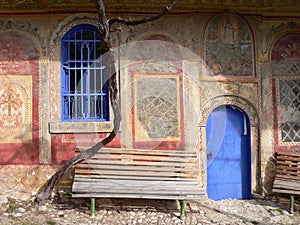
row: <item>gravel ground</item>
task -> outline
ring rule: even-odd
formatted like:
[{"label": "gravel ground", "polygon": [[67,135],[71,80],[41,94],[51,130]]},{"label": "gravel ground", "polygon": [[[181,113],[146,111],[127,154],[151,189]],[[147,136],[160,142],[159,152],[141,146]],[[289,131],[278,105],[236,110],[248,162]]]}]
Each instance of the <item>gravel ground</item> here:
[{"label": "gravel ground", "polygon": [[[60,197],[41,205],[34,204],[32,200],[24,201],[19,201],[8,197],[7,203],[2,203],[0,213],[0,225],[8,225],[12,224],[21,225],[73,225],[77,224],[84,225],[90,224],[109,225],[148,225],[153,224],[160,225],[183,224],[193,225],[220,224],[262,224],[266,225],[273,224],[300,224],[300,217],[298,204],[293,215],[288,213],[288,198],[283,198],[277,199],[273,197],[264,198],[260,197],[256,197],[251,200],[234,200],[230,199],[219,201],[213,201],[209,200],[200,202],[188,202],[186,213],[186,217],[183,221],[179,219],[179,205],[177,201],[154,200],[128,199],[97,199],[95,217],[91,218],[89,214],[89,199],[76,199],[65,197]],[[299,199],[296,199],[296,203],[299,203]]]}]

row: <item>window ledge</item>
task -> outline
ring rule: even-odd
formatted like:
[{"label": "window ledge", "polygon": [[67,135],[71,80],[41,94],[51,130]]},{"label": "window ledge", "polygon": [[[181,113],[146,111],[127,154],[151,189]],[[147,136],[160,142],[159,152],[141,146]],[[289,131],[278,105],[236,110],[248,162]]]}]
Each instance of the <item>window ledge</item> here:
[{"label": "window ledge", "polygon": [[110,120],[106,122],[49,122],[49,132],[52,133],[87,133],[106,132],[111,132],[113,128],[113,124]]}]

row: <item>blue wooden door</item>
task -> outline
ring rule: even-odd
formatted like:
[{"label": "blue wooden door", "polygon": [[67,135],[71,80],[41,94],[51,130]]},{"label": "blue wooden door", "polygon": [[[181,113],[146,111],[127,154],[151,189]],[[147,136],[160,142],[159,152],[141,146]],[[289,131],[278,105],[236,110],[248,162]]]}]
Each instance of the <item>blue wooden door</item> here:
[{"label": "blue wooden door", "polygon": [[206,126],[207,159],[207,192],[209,199],[218,200],[229,198],[242,199],[247,199],[251,198],[251,157],[249,120],[246,114],[236,107],[230,106],[221,106],[213,111],[209,116]]}]

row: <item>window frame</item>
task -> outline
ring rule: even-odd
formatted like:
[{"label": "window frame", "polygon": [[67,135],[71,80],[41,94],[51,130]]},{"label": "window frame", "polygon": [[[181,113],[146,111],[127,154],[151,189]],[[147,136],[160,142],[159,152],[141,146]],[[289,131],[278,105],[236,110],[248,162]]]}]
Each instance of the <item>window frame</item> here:
[{"label": "window frame", "polygon": [[[100,46],[100,42],[98,30],[96,26],[89,24],[79,24],[70,29],[63,37],[61,41],[61,122],[106,122],[110,120],[109,106],[108,79],[107,69],[102,65],[102,56],[99,56],[97,49]],[[85,33],[84,30],[90,30],[92,33]],[[93,39],[89,38],[88,34],[93,35]],[[91,91],[93,85],[93,92]],[[94,83],[90,80],[93,79]]]}]

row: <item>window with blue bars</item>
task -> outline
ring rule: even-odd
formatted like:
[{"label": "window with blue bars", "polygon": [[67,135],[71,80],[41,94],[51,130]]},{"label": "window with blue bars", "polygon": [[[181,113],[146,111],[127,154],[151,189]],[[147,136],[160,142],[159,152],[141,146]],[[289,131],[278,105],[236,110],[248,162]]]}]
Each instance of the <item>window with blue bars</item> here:
[{"label": "window with blue bars", "polygon": [[108,78],[107,69],[102,63],[102,57],[100,53],[100,46],[99,31],[95,26],[86,24],[84,25],[78,25],[65,34],[62,40],[62,117],[62,121],[96,121],[94,122],[108,121],[109,119]]}]

